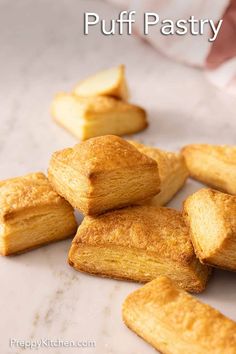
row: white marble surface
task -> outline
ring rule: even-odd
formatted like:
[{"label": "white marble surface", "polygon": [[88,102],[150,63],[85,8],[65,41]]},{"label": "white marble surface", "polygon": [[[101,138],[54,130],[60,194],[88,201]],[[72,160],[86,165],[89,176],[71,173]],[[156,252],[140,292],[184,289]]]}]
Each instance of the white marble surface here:
[{"label": "white marble surface", "polygon": [[[82,36],[82,15],[85,10],[96,11],[105,16],[112,16],[117,12],[109,5],[99,1],[79,0],[42,0],[38,1],[28,0],[14,1],[0,0],[0,66],[1,70],[0,93],[0,178],[2,179],[38,170],[46,171],[50,155],[54,150],[75,144],[75,139],[51,121],[49,113],[49,105],[54,93],[63,90],[70,90],[77,80],[101,68],[123,63],[127,64],[128,75],[133,101],[143,105],[149,112],[150,127],[143,133],[135,136],[136,139],[168,149],[178,150],[184,144],[194,142],[225,143],[236,144],[236,104],[235,99],[216,89],[207,82],[202,72],[173,63],[164,58],[143,42],[133,37],[118,37],[106,38],[94,33],[86,38]],[[0,353],[22,353],[23,349],[9,347],[9,338],[26,340],[35,339],[96,340],[96,348],[87,349],[45,348],[39,350],[40,354],[51,352],[56,354],[73,353],[112,354],[150,354],[155,352],[152,348],[128,330],[123,324],[121,318],[121,305],[126,295],[140,285],[98,278],[78,273],[69,267],[66,262],[70,241],[64,241],[19,256],[0,259],[0,280],[1,284],[0,307]],[[217,270],[212,278],[206,291],[199,297],[204,301],[211,304],[236,321],[236,274]],[[171,202],[171,206],[180,208],[184,198],[199,187],[197,183],[189,180],[183,191]]]}]

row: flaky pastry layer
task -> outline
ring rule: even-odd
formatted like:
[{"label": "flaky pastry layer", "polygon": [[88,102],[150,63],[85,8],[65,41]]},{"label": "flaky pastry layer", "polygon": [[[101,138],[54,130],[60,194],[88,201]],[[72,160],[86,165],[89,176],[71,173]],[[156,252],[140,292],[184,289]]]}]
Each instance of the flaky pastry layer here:
[{"label": "flaky pastry layer", "polygon": [[141,153],[134,147],[126,141],[116,136],[107,135],[102,137],[92,138],[73,147],[54,153],[51,159],[48,172],[50,181],[57,192],[83,213],[91,215],[98,214],[110,209],[118,208],[133,204],[151,197],[158,193],[160,183],[157,163],[152,159]]},{"label": "flaky pastry layer", "polygon": [[215,266],[231,270],[236,271],[236,196],[229,195],[212,189],[201,189],[201,190],[188,197],[184,204],[184,217],[190,228],[190,232],[195,251],[202,263],[206,263]]},{"label": "flaky pastry layer", "polygon": [[46,177],[43,173],[35,173],[24,176],[6,180],[0,182],[0,247],[0,254],[5,255],[18,253],[55,241],[66,238],[75,234],[77,226],[73,212],[73,208],[53,190]]},{"label": "flaky pastry layer", "polygon": [[235,354],[236,344],[236,323],[226,317],[218,311],[210,306],[199,301],[189,294],[175,286],[171,280],[165,277],[159,277],[129,295],[123,304],[122,313],[125,324],[132,330],[159,351],[164,354],[181,354],[186,353],[201,354],[205,353],[224,354]]},{"label": "flaky pastry layer", "polygon": [[232,194],[236,195],[236,146],[222,145],[195,144],[184,147],[182,150],[190,175],[197,180],[206,184],[216,189]]},{"label": "flaky pastry layer", "polygon": [[166,208],[159,208],[145,205],[127,208],[109,212],[96,217],[85,217],[73,241],[69,254],[69,262],[75,269],[93,274],[120,279],[124,279],[141,282],[147,282],[154,279],[159,275],[168,275],[177,284],[181,287],[190,291],[199,292],[204,289],[209,275],[209,268],[200,264],[195,255],[189,235],[188,229],[184,222],[180,213],[174,210]]},{"label": "flaky pastry layer", "polygon": [[168,203],[174,196],[184,185],[189,174],[185,163],[184,158],[181,153],[174,153],[166,151],[161,150],[157,148],[144,145],[133,141],[128,141],[132,144],[141,152],[145,154],[153,159],[157,162],[159,168],[159,172],[161,184],[161,189],[160,193],[151,199],[145,202],[146,203],[156,206],[162,206]]}]

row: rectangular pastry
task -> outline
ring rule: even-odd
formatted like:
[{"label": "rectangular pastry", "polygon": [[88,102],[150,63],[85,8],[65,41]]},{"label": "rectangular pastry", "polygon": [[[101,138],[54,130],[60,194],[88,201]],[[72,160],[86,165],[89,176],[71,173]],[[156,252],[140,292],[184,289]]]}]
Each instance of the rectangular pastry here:
[{"label": "rectangular pastry", "polygon": [[108,134],[121,135],[133,134],[146,128],[147,124],[146,112],[142,108],[114,98],[101,96],[95,97],[81,97],[71,94],[61,93],[54,98],[51,109],[52,115],[55,121],[61,125],[79,139],[84,140],[89,138]]},{"label": "rectangular pastry", "polygon": [[60,151],[54,153],[51,159],[48,172],[50,181],[57,192],[83,213],[90,215],[99,214],[108,210],[134,204],[151,197],[159,192],[159,176],[157,163],[152,159],[141,153],[134,147],[126,141],[116,136],[108,135],[100,137],[92,138],[73,147]]},{"label": "rectangular pastry", "polygon": [[190,175],[197,180],[214,188],[226,192],[230,194],[236,194],[236,146],[222,145],[222,146],[202,144],[196,144],[192,145],[189,145],[183,148],[182,150]]},{"label": "rectangular pastry", "polygon": [[215,354],[236,354],[236,323],[231,320],[212,307],[201,302],[186,292],[176,287],[171,280],[165,277],[159,277],[129,295],[123,304],[122,313],[124,322],[129,328],[163,354],[185,354],[189,353],[196,354],[214,353]]},{"label": "rectangular pastry", "polygon": [[97,96],[110,96],[118,98],[118,99],[127,100],[129,96],[128,87],[126,82],[125,73],[125,65],[119,65],[118,67],[114,67],[106,70],[101,71],[94,75],[78,83],[75,88],[74,91],[75,94],[82,97]]},{"label": "rectangular pastry", "polygon": [[195,251],[202,263],[206,263],[215,266],[231,270],[236,271],[236,196],[234,196],[210,189],[202,189],[187,198],[184,204],[184,215],[186,220],[190,227],[190,232]]},{"label": "rectangular pastry", "polygon": [[26,176],[0,181],[0,252],[3,256],[17,253],[46,244],[53,241],[64,239],[75,234],[77,229],[77,224],[74,216],[72,207],[52,189],[46,177],[43,173],[33,173]]},{"label": "rectangular pastry", "polygon": [[160,193],[153,197],[148,203],[155,206],[161,206],[166,205],[183,186],[184,185],[189,174],[185,163],[184,158],[181,153],[174,153],[166,151],[161,150],[157,148],[144,145],[133,141],[128,141],[132,144],[141,152],[145,154],[153,159],[157,162],[159,168],[159,172],[161,184],[161,189]]},{"label": "rectangular pastry", "polygon": [[160,275],[165,275],[170,277],[176,284],[182,288],[192,292],[200,292],[204,290],[209,274],[209,268],[201,264],[196,257],[193,248],[189,235],[188,229],[183,220],[182,216],[178,211],[166,208],[160,208],[146,205],[144,206],[136,206],[113,211],[101,215],[97,217],[85,217],[73,241],[69,254],[69,262],[75,269],[92,274],[107,277],[142,282],[148,282]]}]

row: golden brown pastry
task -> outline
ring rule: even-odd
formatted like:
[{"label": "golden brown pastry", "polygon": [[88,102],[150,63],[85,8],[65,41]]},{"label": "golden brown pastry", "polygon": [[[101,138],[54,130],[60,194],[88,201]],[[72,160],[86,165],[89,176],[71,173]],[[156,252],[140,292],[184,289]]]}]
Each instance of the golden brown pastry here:
[{"label": "golden brown pastry", "polygon": [[189,145],[183,148],[182,152],[185,158],[186,164],[191,176],[196,179],[204,183],[217,189],[221,190],[230,194],[236,194],[236,146],[232,146],[222,145],[222,146],[202,144],[197,144],[193,145]]},{"label": "golden brown pastry", "polygon": [[125,76],[125,65],[120,65],[117,67],[111,68],[100,72],[78,83],[74,90],[75,95],[86,97],[91,96],[112,96],[124,100],[128,100],[129,94]]},{"label": "golden brown pastry", "polygon": [[187,198],[184,204],[184,215],[186,220],[190,227],[191,238],[197,255],[202,263],[206,263],[215,266],[231,270],[236,271],[236,196],[226,194],[210,189],[202,189]]},{"label": "golden brown pastry", "polygon": [[156,206],[161,206],[167,204],[182,187],[185,183],[188,176],[188,171],[185,163],[184,158],[181,153],[174,153],[161,150],[160,149],[144,145],[133,141],[128,141],[132,144],[141,152],[154,159],[157,163],[159,168],[159,172],[161,183],[161,189],[160,193],[147,202],[150,204]]},{"label": "golden brown pastry", "polygon": [[226,317],[218,311],[210,306],[201,302],[186,292],[177,288],[170,279],[163,277],[158,278],[147,284],[129,295],[125,301],[122,308],[123,320],[128,327],[159,351],[164,354],[185,354],[189,353],[196,354],[236,354],[236,323]]},{"label": "golden brown pastry", "polygon": [[26,176],[0,181],[0,254],[7,255],[17,253],[46,244],[53,241],[64,239],[75,234],[77,229],[77,224],[74,216],[72,207],[62,198],[58,194],[54,192],[47,179],[43,173],[33,173]]},{"label": "golden brown pastry", "polygon": [[140,152],[134,147],[126,141],[116,136],[108,135],[100,137],[92,138],[75,146],[75,147],[56,152],[52,156],[49,168],[49,179],[57,192],[83,213],[91,215],[98,214],[108,210],[134,204],[158,193],[160,184],[157,163],[153,160]]},{"label": "golden brown pastry", "polygon": [[175,210],[144,205],[131,207],[109,212],[97,217],[85,217],[73,241],[69,254],[69,262],[75,269],[92,274],[119,279],[125,279],[140,282],[147,282],[154,279],[160,275],[164,275],[168,276],[177,284],[182,288],[194,292],[200,292],[205,288],[209,273],[209,268],[200,264],[195,255],[188,231],[181,214]]},{"label": "golden brown pastry", "polygon": [[67,94],[63,93],[57,95],[53,101],[51,110],[53,118],[61,125],[79,139],[84,140],[93,137],[109,134],[122,135],[135,133],[144,129],[147,127],[146,113],[142,108],[114,98],[101,96],[95,97],[80,97],[73,94]]}]

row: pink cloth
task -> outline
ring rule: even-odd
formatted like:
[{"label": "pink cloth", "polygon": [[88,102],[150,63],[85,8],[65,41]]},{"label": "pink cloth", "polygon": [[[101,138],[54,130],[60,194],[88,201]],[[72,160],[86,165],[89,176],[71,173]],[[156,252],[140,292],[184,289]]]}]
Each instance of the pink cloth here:
[{"label": "pink cloth", "polygon": [[231,93],[236,95],[236,0],[140,0],[109,0],[121,8],[136,11],[136,30],[141,37],[143,34],[140,28],[143,28],[143,12],[154,12],[158,13],[161,19],[170,19],[174,21],[181,19],[187,19],[192,15],[199,19],[211,19],[216,23],[223,18],[223,22],[217,38],[214,42],[209,42],[210,28],[208,32],[201,36],[192,36],[190,33],[183,36],[173,35],[175,36],[164,36],[159,32],[155,26],[152,27],[148,36],[144,36],[146,40],[166,56],[189,65],[197,66],[206,69],[207,78],[214,84],[220,88],[224,89]]}]

